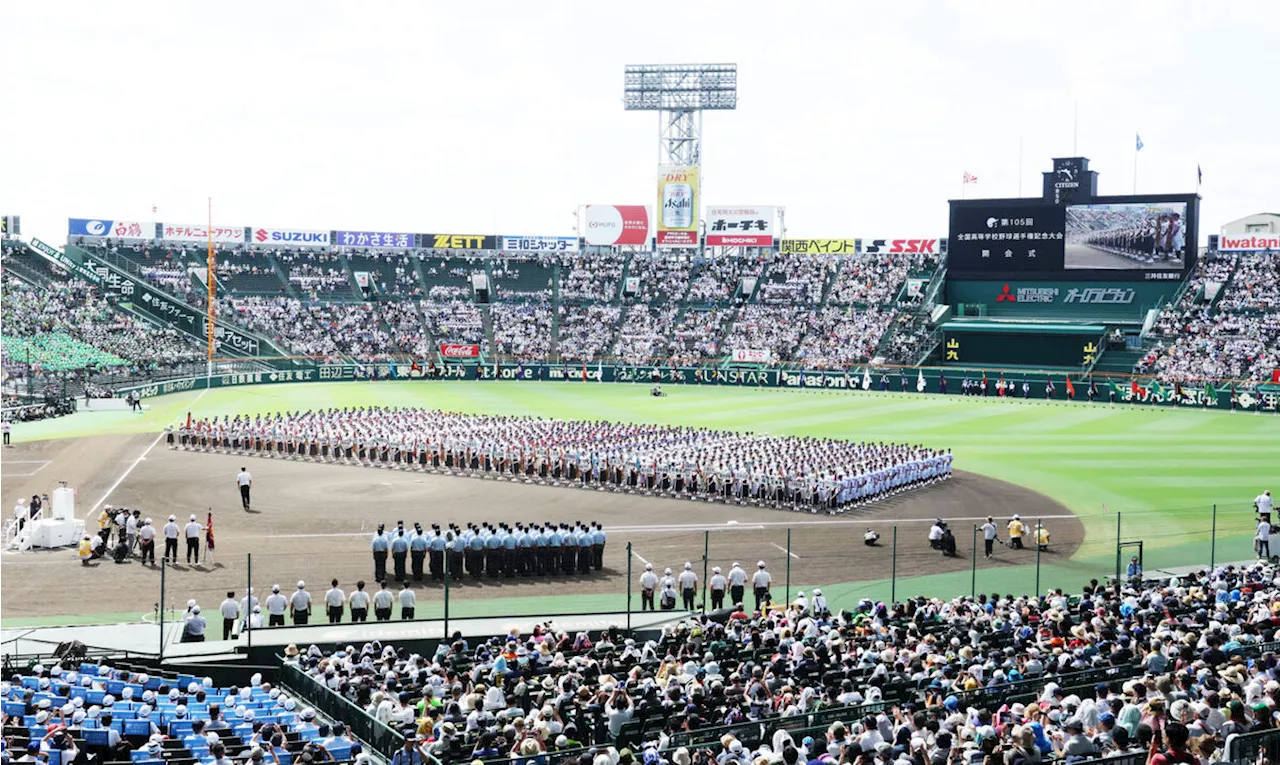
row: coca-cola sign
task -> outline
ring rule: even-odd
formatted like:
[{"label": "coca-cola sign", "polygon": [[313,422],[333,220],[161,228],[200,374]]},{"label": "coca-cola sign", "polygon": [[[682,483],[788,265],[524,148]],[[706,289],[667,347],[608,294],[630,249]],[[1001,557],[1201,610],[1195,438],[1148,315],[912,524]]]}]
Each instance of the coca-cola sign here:
[{"label": "coca-cola sign", "polygon": [[446,358],[478,358],[480,354],[480,346],[476,344],[441,344],[439,348],[441,355]]}]

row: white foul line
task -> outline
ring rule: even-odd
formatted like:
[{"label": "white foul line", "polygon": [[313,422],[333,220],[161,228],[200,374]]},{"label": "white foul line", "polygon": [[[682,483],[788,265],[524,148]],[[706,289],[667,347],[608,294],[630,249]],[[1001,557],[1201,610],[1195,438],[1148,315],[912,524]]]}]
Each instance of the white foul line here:
[{"label": "white foul line", "polygon": [[[93,515],[112,493],[131,473],[147,455],[166,435],[163,429],[146,449],[139,455],[90,509],[85,518],[87,524]],[[209,389],[205,388],[189,406],[193,407],[205,394]],[[182,415],[178,415],[170,424],[179,420]]]},{"label": "white foul line", "polygon": [[771,542],[770,544],[778,550],[785,553],[789,554],[793,559],[798,559],[801,557],[799,555],[794,553],[795,552],[790,552],[781,546],[775,543]]},{"label": "white foul line", "polygon": [[644,558],[634,551],[633,547],[632,553],[642,564],[647,565],[649,564],[649,561]]}]

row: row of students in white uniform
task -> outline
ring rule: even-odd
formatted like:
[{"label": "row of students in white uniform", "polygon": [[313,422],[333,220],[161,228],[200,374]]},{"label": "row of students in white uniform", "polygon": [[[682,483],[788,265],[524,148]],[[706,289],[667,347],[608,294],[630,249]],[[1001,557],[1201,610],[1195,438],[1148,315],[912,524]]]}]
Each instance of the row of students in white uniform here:
[{"label": "row of students in white uniform", "polygon": [[[679,576],[674,576],[671,568],[665,568],[662,578],[655,574],[653,563],[647,563],[639,579],[642,611],[655,611],[655,603],[663,610],[676,610],[678,600],[684,610],[695,611],[699,580],[691,562],[685,562]],[[711,612],[726,608],[726,602],[732,607],[743,607],[746,585],[749,580],[753,590],[754,608],[757,612],[771,601],[771,587],[773,579],[764,561],[758,561],[755,572],[749,576],[736,560],[726,576],[718,565],[712,569],[712,574],[707,583]],[[819,590],[815,590],[815,607],[820,606],[825,612],[826,602]]]},{"label": "row of students in white uniform", "polygon": [[[285,626],[287,614],[296,626],[308,625],[315,602],[304,581],[299,580],[295,591],[286,598],[278,584],[273,586],[271,594],[261,603],[252,589],[241,601],[236,601],[234,591],[229,591],[219,610],[223,621],[223,640],[231,639],[237,621],[243,629]],[[338,579],[333,579],[323,598],[323,608],[329,624],[339,623],[348,611],[352,623],[367,621],[371,607],[376,621],[390,621],[395,603],[400,603],[400,620],[413,620],[416,612],[416,595],[405,582],[398,593],[392,591],[386,581],[381,582],[376,590],[369,592],[363,580],[358,581],[355,588],[349,595],[340,587]],[[195,600],[188,602],[185,640],[203,641],[206,623]],[[262,615],[265,607],[266,624]]]}]

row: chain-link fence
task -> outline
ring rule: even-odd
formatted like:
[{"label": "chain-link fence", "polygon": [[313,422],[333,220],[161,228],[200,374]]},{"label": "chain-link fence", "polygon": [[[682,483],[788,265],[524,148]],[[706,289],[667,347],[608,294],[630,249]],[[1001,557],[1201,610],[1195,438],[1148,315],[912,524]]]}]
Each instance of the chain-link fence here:
[{"label": "chain-link fence", "polygon": [[352,605],[367,601],[367,620],[403,621],[411,605],[411,621],[493,618],[498,632],[568,615],[612,614],[619,625],[646,611],[708,611],[741,603],[747,609],[822,596],[832,611],[856,608],[859,602],[998,593],[1077,591],[1091,580],[1170,577],[1192,569],[1256,558],[1257,517],[1253,510],[1190,507],[1159,510],[1012,518],[952,518],[940,528],[932,518],[864,521],[803,515],[782,526],[767,522],[634,526],[617,531],[598,553],[590,547],[552,551],[536,547],[512,550],[481,547],[455,552],[389,552],[380,564],[365,534],[311,540],[304,534],[272,540],[269,551],[225,556],[202,549],[199,564],[182,556],[163,569],[157,603],[164,603],[165,620],[183,620],[192,601],[200,605],[208,623],[207,640],[221,639],[223,627],[219,606],[229,597],[240,605],[251,587],[268,626],[274,613],[285,625],[296,624],[301,583],[309,595],[308,625],[329,623],[326,599],[333,586],[343,591],[339,622],[353,621]]}]

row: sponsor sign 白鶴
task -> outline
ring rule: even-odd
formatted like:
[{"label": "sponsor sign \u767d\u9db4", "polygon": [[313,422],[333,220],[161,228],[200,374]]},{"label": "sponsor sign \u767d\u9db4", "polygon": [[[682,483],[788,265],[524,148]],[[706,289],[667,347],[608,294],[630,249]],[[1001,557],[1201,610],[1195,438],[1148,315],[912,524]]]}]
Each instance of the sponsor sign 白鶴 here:
[{"label": "sponsor sign \u767d\u9db4", "polygon": [[87,219],[69,218],[68,235],[74,237],[113,238],[154,239],[156,235],[156,225],[151,222],[105,219]]}]

